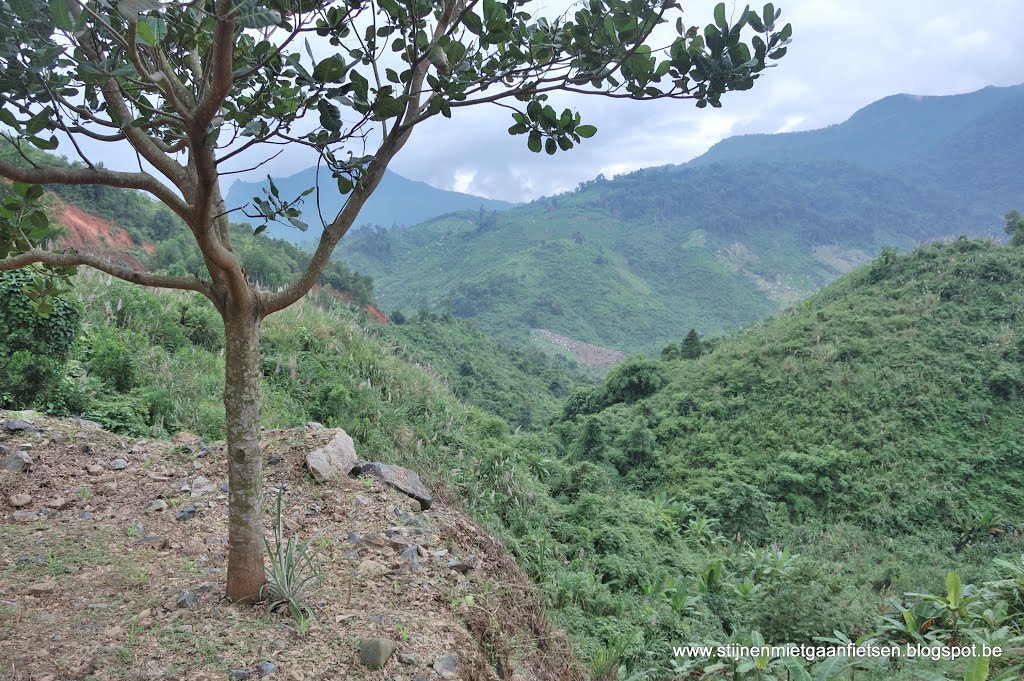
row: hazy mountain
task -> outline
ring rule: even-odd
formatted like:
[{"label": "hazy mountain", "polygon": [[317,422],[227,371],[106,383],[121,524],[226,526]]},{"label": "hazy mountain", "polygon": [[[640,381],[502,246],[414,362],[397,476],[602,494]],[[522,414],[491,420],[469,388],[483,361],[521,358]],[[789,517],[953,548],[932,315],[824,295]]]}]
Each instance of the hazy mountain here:
[{"label": "hazy mountain", "polygon": [[[387,170],[378,188],[364,206],[354,226],[377,225],[387,228],[418,223],[450,212],[466,210],[504,210],[514,204],[463,193],[438,189],[423,182],[408,179]],[[321,230],[321,214],[326,221],[332,220],[345,202],[329,172],[321,168],[319,210],[315,193],[308,196],[298,207],[302,213],[302,220],[311,226],[305,233],[289,225],[271,223],[267,230],[267,235],[295,242],[302,242],[317,238]],[[316,184],[316,167],[311,167],[293,175],[274,179],[283,201],[291,201]],[[250,203],[253,197],[264,197],[263,190],[269,186],[265,180],[260,182],[246,182],[238,181],[231,185],[226,200],[229,209],[237,209]],[[258,212],[250,206],[232,213],[232,221],[261,224],[260,220],[247,217],[245,213],[254,214]]]},{"label": "hazy mountain", "polygon": [[498,213],[466,212],[401,230],[364,230],[343,241],[343,255],[355,268],[374,276],[381,301],[390,308],[448,307],[458,316],[477,318],[483,328],[507,340],[537,342],[530,329],[541,328],[626,352],[655,351],[693,327],[708,334],[756,320],[814,291],[891,245],[905,248],[924,241],[957,234],[998,234],[1005,210],[1024,205],[1024,177],[1019,129],[1024,105],[1024,85],[949,97],[892,96],[864,108],[844,123],[818,131],[737,137],[724,141],[691,163],[639,171],[610,180],[598,178],[570,193]]}]

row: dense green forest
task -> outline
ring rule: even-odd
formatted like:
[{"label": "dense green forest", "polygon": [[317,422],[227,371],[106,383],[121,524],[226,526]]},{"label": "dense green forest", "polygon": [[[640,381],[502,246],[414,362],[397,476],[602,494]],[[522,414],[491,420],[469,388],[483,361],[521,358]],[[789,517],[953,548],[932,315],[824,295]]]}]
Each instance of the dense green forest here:
[{"label": "dense green forest", "polygon": [[449,306],[456,316],[476,319],[483,331],[514,344],[530,343],[530,328],[543,328],[583,341],[632,353],[653,353],[691,328],[713,335],[760,319],[813,292],[891,245],[904,250],[929,240],[962,234],[989,235],[998,232],[1002,212],[1020,201],[1020,136],[1017,130],[1024,98],[1024,87],[988,89],[954,97],[893,97],[871,104],[842,124],[816,131],[730,138],[687,165],[647,169],[610,179],[597,178],[568,193],[499,212],[481,210],[446,216],[399,230],[362,230],[343,241],[339,258],[375,278],[379,299],[389,307]]},{"label": "dense green forest", "polygon": [[[877,642],[948,642],[976,637],[1019,649],[1024,606],[1020,428],[1024,425],[1024,341],[1019,332],[1024,303],[1024,254],[1019,247],[963,240],[925,247],[906,257],[890,252],[791,310],[719,341],[698,359],[633,360],[613,369],[600,385],[576,388],[549,428],[517,432],[506,420],[460,401],[450,390],[458,381],[407,361],[413,354],[389,333],[415,329],[419,321],[382,329],[330,300],[308,301],[268,319],[263,333],[265,425],[284,428],[312,420],[348,429],[365,455],[411,466],[499,533],[540,588],[554,618],[572,634],[595,679],[646,673],[652,678],[698,679],[737,665],[724,659],[672,657],[671,646],[694,642],[815,642],[847,636]],[[54,347],[23,344],[14,350],[46,355],[52,367],[51,389],[32,395],[14,371],[5,401],[94,418],[116,431],[157,434],[187,427],[210,439],[222,436],[220,330],[214,311],[201,299],[175,293],[156,293],[86,275],[58,313],[35,321],[35,338],[54,337]],[[968,662],[862,659],[804,665],[821,678],[908,679],[927,669],[954,679]],[[421,329],[440,346],[460,325],[426,318]],[[760,673],[796,673],[793,660],[765,660]],[[946,608],[946,588],[961,583],[965,604]],[[4,296],[24,315],[27,305],[10,279]],[[4,323],[26,324],[7,304]],[[992,658],[992,670],[1008,670],[1011,658]],[[734,678],[766,678],[745,667]]]}]

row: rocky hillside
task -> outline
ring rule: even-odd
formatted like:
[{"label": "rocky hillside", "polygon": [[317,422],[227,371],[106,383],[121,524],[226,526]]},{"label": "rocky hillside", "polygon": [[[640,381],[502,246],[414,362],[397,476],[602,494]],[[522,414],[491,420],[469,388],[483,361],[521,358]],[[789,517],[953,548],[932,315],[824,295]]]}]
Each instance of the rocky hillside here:
[{"label": "rocky hillside", "polygon": [[301,429],[265,433],[267,508],[272,508],[276,489],[284,486],[285,528],[315,546],[322,564],[323,586],[313,603],[316,618],[308,631],[297,631],[289,617],[225,603],[223,593],[226,565],[226,476],[223,447],[183,432],[170,441],[121,438],[86,420],[54,420],[31,413],[0,412],[0,498],[5,516],[0,527],[0,612],[8,625],[0,629],[0,657],[11,680],[102,679],[286,679],[359,678],[422,679],[561,679],[579,677],[564,635],[550,627],[527,579],[495,538],[448,505],[444,490],[436,490],[429,509],[373,477],[340,478],[318,485],[305,470],[306,455],[334,439],[336,431],[311,424]]}]

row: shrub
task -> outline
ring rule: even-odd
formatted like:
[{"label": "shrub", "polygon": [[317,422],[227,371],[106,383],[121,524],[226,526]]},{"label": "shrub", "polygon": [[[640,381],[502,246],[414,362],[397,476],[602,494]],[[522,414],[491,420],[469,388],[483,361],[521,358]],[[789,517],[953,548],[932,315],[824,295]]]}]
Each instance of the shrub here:
[{"label": "shrub", "polygon": [[25,292],[25,287],[33,282],[33,270],[23,269],[9,272],[0,272],[0,373],[6,385],[0,389],[0,406],[24,407],[33,404],[48,392],[56,388],[81,328],[81,307],[77,300],[67,294],[59,295],[52,299],[50,311],[44,316],[40,315]]},{"label": "shrub", "polygon": [[139,385],[141,373],[141,359],[147,348],[147,343],[143,337],[131,330],[121,330],[109,327],[102,327],[93,334],[90,345],[90,367],[92,374],[106,384],[119,392],[124,393]]}]

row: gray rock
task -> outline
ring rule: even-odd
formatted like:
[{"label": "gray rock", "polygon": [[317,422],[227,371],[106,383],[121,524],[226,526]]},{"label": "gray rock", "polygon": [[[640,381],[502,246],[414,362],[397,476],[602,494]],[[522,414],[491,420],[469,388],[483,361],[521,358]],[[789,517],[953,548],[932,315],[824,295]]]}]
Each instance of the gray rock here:
[{"label": "gray rock", "polygon": [[230,669],[229,672],[229,681],[242,681],[249,677],[249,672],[245,670],[237,669]]},{"label": "gray rock", "polygon": [[446,654],[435,661],[432,668],[443,678],[455,678],[457,666],[457,661],[454,655]]},{"label": "gray rock", "polygon": [[57,497],[47,501],[44,505],[48,508],[57,511],[66,509],[73,505],[74,502],[63,497]]},{"label": "gray rock", "polygon": [[84,511],[79,514],[79,519],[85,521],[90,521],[94,520],[94,513]]},{"label": "gray rock", "polygon": [[416,473],[403,467],[376,462],[371,462],[361,466],[360,475],[371,475],[379,479],[386,484],[418,501],[424,511],[429,509],[432,503],[432,493],[421,481]]},{"label": "gray rock", "polygon": [[176,605],[178,608],[193,609],[198,606],[198,596],[193,591],[185,591],[180,593],[176,601]]},{"label": "gray rock", "polygon": [[312,422],[307,422],[304,426],[306,430],[313,431],[318,431],[323,430],[326,428],[318,422],[314,422],[310,421]]},{"label": "gray rock", "polygon": [[76,421],[80,427],[100,431],[104,430],[103,426],[98,422],[86,419],[81,418]]},{"label": "gray rock", "polygon": [[476,569],[479,561],[475,556],[467,559],[452,559],[447,562],[447,567],[452,570],[465,574],[472,570]]},{"label": "gray rock", "polygon": [[191,492],[192,496],[196,496],[212,492],[216,489],[215,484],[206,478],[206,477],[200,476],[194,479],[191,484]]},{"label": "gray rock", "polygon": [[175,515],[175,519],[180,522],[184,522],[190,520],[195,516],[197,511],[196,507],[192,506],[189,506],[184,508]]},{"label": "gray rock", "polygon": [[363,639],[360,643],[360,658],[363,665],[373,669],[378,669],[383,667],[387,662],[394,652],[397,644],[393,641],[389,639],[377,637]]},{"label": "gray rock", "polygon": [[[25,451],[19,451],[14,454],[9,456],[5,456],[2,463],[2,468],[17,472],[28,472],[31,468],[33,461],[30,455]],[[6,451],[2,454],[6,454]]]},{"label": "gray rock", "polygon": [[29,505],[32,501],[32,495],[22,493],[20,494],[15,494],[9,497],[8,501],[9,505],[15,508],[20,508]]},{"label": "gray rock", "polygon": [[15,522],[20,522],[27,523],[39,521],[40,517],[37,513],[29,511],[20,510],[13,512],[12,517]]},{"label": "gray rock", "polygon": [[264,677],[268,676],[273,673],[276,669],[276,665],[268,661],[261,661],[257,666],[260,677]]},{"label": "gray rock", "polygon": [[24,420],[18,419],[7,419],[4,423],[4,430],[11,432],[34,433],[41,433],[42,429],[34,426],[30,423]]},{"label": "gray rock", "polygon": [[226,483],[222,483],[219,487],[219,490],[223,493],[228,493],[230,488],[229,487],[229,483],[225,482]]},{"label": "gray rock", "polygon": [[128,467],[128,461],[125,459],[120,457],[115,459],[110,462],[109,467],[112,470],[122,470]]},{"label": "gray rock", "polygon": [[103,468],[97,464],[93,464],[88,467],[87,471],[90,476],[98,476],[103,474]]},{"label": "gray rock", "polygon": [[145,510],[148,513],[152,513],[167,510],[168,506],[166,502],[162,499],[155,499],[149,504]]},{"label": "gray rock", "polygon": [[417,666],[421,666],[422,662],[420,657],[414,654],[408,653],[398,653],[397,658],[398,662],[404,665]]},{"label": "gray rock", "polygon": [[335,435],[330,442],[323,447],[310,452],[306,457],[306,465],[315,480],[319,482],[326,482],[334,478],[346,477],[358,463],[358,459],[352,438],[341,428],[335,430]]},{"label": "gray rock", "polygon": [[217,545],[226,546],[228,543],[228,538],[220,536],[206,536],[205,541],[206,545],[212,546]]}]

